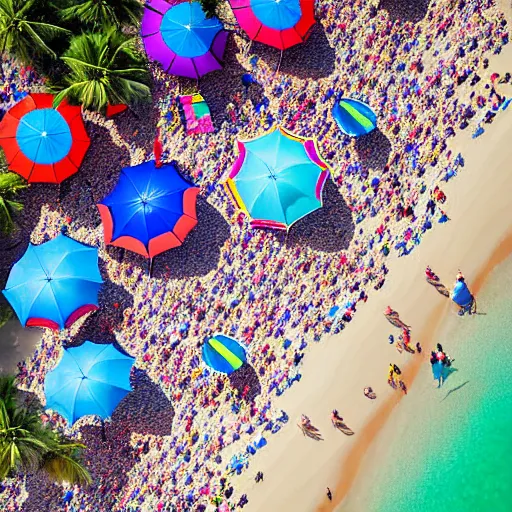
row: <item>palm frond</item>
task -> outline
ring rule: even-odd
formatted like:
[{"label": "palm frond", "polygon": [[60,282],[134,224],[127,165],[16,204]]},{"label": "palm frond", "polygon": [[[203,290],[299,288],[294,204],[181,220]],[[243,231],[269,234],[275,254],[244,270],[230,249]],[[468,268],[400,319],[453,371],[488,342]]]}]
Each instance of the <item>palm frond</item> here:
[{"label": "palm frond", "polygon": [[51,479],[57,482],[66,482],[80,484],[88,484],[92,483],[92,479],[88,470],[77,460],[72,456],[59,452],[52,452],[45,457],[42,468]]}]

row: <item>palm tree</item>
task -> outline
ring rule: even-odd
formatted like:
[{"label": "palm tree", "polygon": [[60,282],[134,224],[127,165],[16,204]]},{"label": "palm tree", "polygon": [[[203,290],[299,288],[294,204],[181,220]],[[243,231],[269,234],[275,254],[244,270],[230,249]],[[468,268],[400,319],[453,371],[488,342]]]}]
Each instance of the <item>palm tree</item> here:
[{"label": "palm tree", "polygon": [[14,227],[13,215],[24,207],[20,202],[14,201],[14,198],[19,191],[27,187],[26,183],[21,176],[7,171],[7,166],[2,154],[0,154],[0,232],[5,235],[7,235],[11,233]]},{"label": "palm tree", "polygon": [[56,95],[54,105],[58,105],[65,97],[71,102],[93,110],[103,111],[108,104],[131,104],[137,101],[150,99],[149,75],[142,56],[136,50],[133,38],[129,38],[114,28],[110,28],[104,32],[98,33],[87,33],[72,38],[69,48],[62,57],[70,71],[63,79],[66,87]]},{"label": "palm tree", "polygon": [[218,6],[219,5],[221,0],[199,0],[204,12],[208,18],[210,18],[216,15],[216,11]]},{"label": "palm tree", "polygon": [[56,36],[68,33],[66,29],[57,26],[50,23],[45,23],[42,14],[47,4],[46,0],[0,0],[0,53],[6,51],[26,64],[30,64],[34,56],[46,54],[56,57],[55,52],[48,46],[48,42]]},{"label": "palm tree", "polygon": [[138,25],[142,12],[142,3],[138,0],[70,0],[67,2],[70,6],[60,11],[61,18],[66,21],[76,20],[95,29],[105,26],[113,25],[118,28],[129,25]]},{"label": "palm tree", "polygon": [[13,316],[13,311],[9,304],[5,303],[0,303],[0,330]]},{"label": "palm tree", "polygon": [[41,471],[46,473],[53,481],[86,484],[92,481],[90,474],[80,461],[79,453],[85,446],[79,443],[70,442],[42,424],[39,412],[32,407],[20,404],[13,377],[0,377],[0,481],[8,477],[12,477],[20,473],[37,473]]}]

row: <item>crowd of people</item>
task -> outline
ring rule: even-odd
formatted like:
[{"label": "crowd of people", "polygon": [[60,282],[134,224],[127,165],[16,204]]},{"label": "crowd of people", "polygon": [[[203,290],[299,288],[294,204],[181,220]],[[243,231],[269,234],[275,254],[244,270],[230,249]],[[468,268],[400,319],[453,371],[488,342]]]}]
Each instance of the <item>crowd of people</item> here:
[{"label": "crowd of people", "polygon": [[[364,0],[345,2],[318,1],[318,20],[335,57],[331,74],[312,80],[305,78],[300,59],[277,73],[275,63],[260,57],[258,47],[236,54],[237,64],[211,76],[220,89],[227,82],[233,97],[216,96],[217,104],[209,102],[217,132],[187,137],[176,111],[177,80],[152,67],[155,78],[154,101],[164,161],[176,161],[181,171],[201,188],[201,196],[220,214],[230,233],[218,248],[219,260],[215,268],[207,267],[193,276],[174,275],[171,267],[151,277],[139,260],[112,257],[112,250],[104,248],[100,223],[88,222],[46,202],[30,239],[36,244],[56,235],[64,226],[72,238],[100,247],[104,278],[118,285],[107,299],[115,312],[119,305],[114,291],[120,288],[132,298],[120,322],[95,312],[125,351],[136,357],[136,367],[163,392],[173,413],[171,424],[148,433],[140,427],[146,416],[143,400],[118,424],[114,415],[111,431],[118,433],[106,442],[85,432],[95,421],[87,416],[71,427],[55,412],[45,419],[75,438],[89,440],[84,457],[96,480],[90,488],[74,487],[64,500],[60,491],[46,510],[129,512],[152,510],[203,511],[213,504],[221,511],[244,506],[248,498],[235,490],[229,463],[232,456],[244,454],[256,435],[270,436],[281,428],[283,412],[273,406],[274,398],[299,381],[301,361],[310,344],[320,341],[322,334],[340,332],[372,292],[385,285],[386,259],[392,250],[403,256],[411,252],[434,223],[448,221],[449,198],[439,192],[444,182],[462,167],[463,158],[449,149],[449,138],[462,130],[475,130],[504,106],[510,85],[490,79],[488,58],[500,52],[509,37],[507,23],[494,1],[432,1],[424,19],[414,23],[390,20],[387,12]],[[277,123],[298,134],[317,138],[321,153],[331,167],[331,178],[351,212],[354,225],[343,251],[323,251],[315,240],[317,231],[306,219],[291,230],[304,230],[303,244],[290,244],[281,233],[251,229],[245,217],[234,209],[221,185],[235,159],[236,140],[259,136]],[[151,157],[152,140],[141,126],[122,126],[129,112],[107,121],[99,114],[85,114],[97,159],[87,158],[69,190],[86,216],[95,217],[94,204],[109,192],[122,165],[134,165]],[[217,331],[235,338],[247,345],[251,370],[243,382],[212,373],[201,362],[201,344]],[[70,343],[84,325],[84,319],[64,333],[44,333],[39,347],[30,359],[21,364],[18,379],[21,387],[37,394],[44,405],[43,383],[46,374],[59,359],[63,344]],[[366,100],[378,115],[378,133],[357,140],[342,135],[331,116],[332,103],[341,95]],[[17,91],[28,91],[36,81],[29,69],[12,68],[2,91],[9,100],[0,107],[5,112]],[[7,503],[6,511],[18,511],[26,495],[24,481],[14,480],[0,486],[0,503]],[[90,175],[98,174],[84,185],[79,173]],[[240,70],[253,78],[242,83]],[[306,42],[303,51],[319,51]],[[137,390],[140,377],[134,374],[133,385]],[[124,456],[112,457],[114,451],[123,449]],[[193,250],[201,254],[206,240]],[[235,40],[241,48],[242,37],[236,34]],[[391,375],[399,375],[393,365]]]}]

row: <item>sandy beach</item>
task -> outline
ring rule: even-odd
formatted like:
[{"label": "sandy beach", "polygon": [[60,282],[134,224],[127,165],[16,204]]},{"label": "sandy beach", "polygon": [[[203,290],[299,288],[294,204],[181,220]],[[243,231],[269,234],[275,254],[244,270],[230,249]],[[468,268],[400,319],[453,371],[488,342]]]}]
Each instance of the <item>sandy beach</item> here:
[{"label": "sandy beach", "polygon": [[[425,353],[421,356],[398,353],[387,344],[388,333],[398,334],[382,314],[387,305],[398,311],[403,319],[412,327],[412,342],[419,341],[426,351],[435,344],[436,332],[445,316],[457,313],[455,306],[433,290],[424,280],[424,269],[429,264],[448,288],[452,287],[457,270],[462,268],[476,294],[492,268],[512,253],[512,222],[509,191],[512,186],[512,176],[508,171],[512,157],[512,148],[509,143],[512,132],[512,117],[505,114],[477,141],[461,136],[455,138],[453,146],[465,154],[466,168],[445,188],[450,197],[450,222],[435,229],[413,255],[390,262],[389,282],[359,311],[356,319],[339,335],[329,337],[324,344],[314,346],[305,361],[303,381],[278,402],[297,421],[301,414],[307,414],[326,439],[319,443],[308,439],[293,425],[279,434],[268,449],[257,454],[251,464],[253,471],[241,478],[242,488],[251,498],[248,510],[343,511],[357,512],[357,505],[342,502],[351,493],[368,492],[364,468],[379,466],[377,455],[388,440],[378,435],[385,424],[393,421],[393,412],[402,400],[414,400],[416,386],[412,384],[421,364],[428,364]],[[407,397],[392,391],[386,383],[387,367],[390,362],[397,363],[404,371],[409,390]],[[329,412],[336,407],[348,424],[357,434],[347,438],[332,428]],[[506,68],[512,58],[511,48],[507,48],[495,61],[496,68]],[[371,385],[378,395],[378,400],[372,401],[363,396],[363,388]],[[254,471],[262,471],[267,477],[262,483],[254,484]],[[324,494],[327,486],[333,493],[333,501],[329,502]]]},{"label": "sandy beach", "polygon": [[[315,22],[308,40],[282,52],[258,42],[250,43],[226,1],[218,13],[228,32],[223,67],[196,81],[168,74],[157,61],[149,63],[152,104],[138,104],[108,120],[101,113],[84,110],[81,115],[91,144],[78,171],[58,186],[36,182],[18,195],[25,208],[16,216],[17,232],[1,241],[0,279],[3,285],[29,243],[43,244],[62,234],[96,249],[102,281],[97,310],[58,332],[45,329],[34,347],[28,343],[22,353],[8,340],[13,362],[24,356],[17,368],[16,386],[41,402],[41,423],[87,446],[81,457],[92,478],[91,485],[55,485],[36,473],[0,482],[0,510],[10,512],[261,512],[367,512],[357,497],[368,492],[366,478],[386,464],[386,446],[395,436],[394,416],[419,396],[428,353],[444,320],[456,314],[456,307],[425,282],[425,267],[429,264],[449,290],[460,268],[477,294],[490,270],[512,251],[510,202],[512,149],[511,8],[509,0],[417,0],[354,0],[350,2],[316,1]],[[223,186],[241,152],[237,141],[261,137],[279,126],[315,143],[329,170],[320,208],[299,219],[288,232],[253,227],[248,210],[240,210]],[[198,190],[197,225],[180,245],[157,255],[152,263],[127,247],[112,247],[96,205],[111,195],[125,169],[159,158]],[[87,340],[100,344],[116,344],[134,359],[129,391],[104,423],[97,414],[86,414],[71,424],[58,405],[48,409],[44,381],[60,362],[65,348],[79,347]],[[47,90],[44,77],[5,53],[1,62],[5,83],[0,85],[0,120],[28,95]],[[364,102],[376,112],[376,129],[357,138],[344,134],[332,113],[343,97]],[[423,345],[423,355],[399,354],[387,337],[400,334],[382,314],[390,305],[412,329],[412,342]],[[242,367],[216,366],[203,353],[219,333],[244,350]],[[199,121],[186,117],[184,104],[200,91],[202,122],[214,130],[196,133]],[[402,368],[409,395],[392,390],[386,382],[390,362]],[[305,437],[296,426],[305,413],[324,438],[320,442]],[[334,429],[329,415],[335,408],[355,434],[351,438]],[[296,204],[302,199],[303,177],[297,175],[297,192]],[[362,392],[371,385],[378,399],[369,401]],[[261,483],[253,480],[259,470],[265,475]],[[139,34],[138,21],[126,30]],[[334,495],[330,503],[325,496],[328,486]],[[320,180],[313,189],[319,203]],[[174,2],[154,1],[167,9]],[[286,211],[280,198],[273,207]],[[145,52],[141,35],[136,47]]]}]

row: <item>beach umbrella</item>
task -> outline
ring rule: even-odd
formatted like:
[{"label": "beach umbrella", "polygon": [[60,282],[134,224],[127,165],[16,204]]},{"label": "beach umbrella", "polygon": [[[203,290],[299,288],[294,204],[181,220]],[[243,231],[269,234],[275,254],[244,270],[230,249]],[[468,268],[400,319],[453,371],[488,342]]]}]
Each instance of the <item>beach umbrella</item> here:
[{"label": "beach umbrella", "polygon": [[332,110],[332,115],[342,132],[349,136],[356,137],[369,133],[376,128],[376,115],[368,105],[358,100],[347,98],[343,98],[336,102]]},{"label": "beach umbrella", "polygon": [[53,94],[30,94],[11,108],[0,122],[0,145],[4,151],[9,169],[17,173],[30,182],[60,183],[78,171],[90,143],[83,121],[80,107],[70,105],[64,100],[57,108],[53,108]]},{"label": "beach umbrella", "polygon": [[77,347],[64,349],[61,359],[56,367],[45,376],[44,389],[46,400],[46,407],[55,410],[71,424],[81,417],[89,415],[97,415],[103,419],[109,418],[123,397],[132,390],[130,383],[130,372],[135,360],[133,357],[123,354],[113,344],[96,344],[88,341]]},{"label": "beach umbrella", "polygon": [[221,23],[216,17],[207,18],[199,2],[185,2],[173,5],[164,0],[152,0],[145,5],[141,26],[141,33],[147,54],[151,59],[160,63],[165,71],[175,75],[197,79],[208,73],[222,68],[222,62],[228,35]]},{"label": "beach umbrella", "polygon": [[217,334],[203,345],[202,353],[203,361],[211,368],[216,371],[224,373],[228,375],[240,368],[246,361],[246,355],[245,348],[235,340],[221,334]]},{"label": "beach umbrella", "polygon": [[105,243],[127,249],[149,258],[153,257],[169,249],[180,246],[188,234],[197,225],[196,201],[199,188],[193,186],[182,177],[173,165],[162,165],[157,167],[154,160],[135,166],[122,169],[118,182],[113,191],[97,205],[103,222]]},{"label": "beach umbrella", "polygon": [[102,280],[98,266],[98,250],[61,234],[54,239],[39,245],[30,244],[21,259],[12,267],[3,293],[13,308],[23,326],[37,326],[46,327],[56,330],[71,326],[78,318],[89,312],[98,309],[98,293]]},{"label": "beach umbrella", "polygon": [[225,185],[237,207],[250,216],[252,227],[265,227],[288,230],[298,220],[322,206],[322,190],[329,173],[327,164],[320,158],[315,140],[297,136],[282,128],[277,128],[261,137],[248,141],[238,141],[239,156],[233,167]]},{"label": "beach umbrella", "polygon": [[315,24],[314,11],[314,0],[229,0],[231,7],[240,26],[247,34],[250,39],[259,42],[275,47],[282,51],[288,48],[303,42],[308,38],[311,28]]}]

